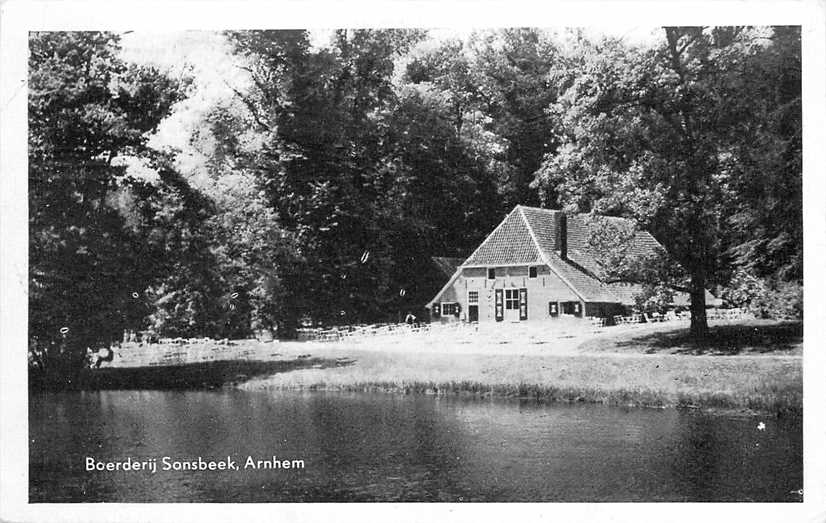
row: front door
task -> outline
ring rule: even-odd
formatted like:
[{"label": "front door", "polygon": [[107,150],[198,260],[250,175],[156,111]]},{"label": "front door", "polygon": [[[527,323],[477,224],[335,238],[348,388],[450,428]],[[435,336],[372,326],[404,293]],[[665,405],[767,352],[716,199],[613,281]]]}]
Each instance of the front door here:
[{"label": "front door", "polygon": [[505,289],[505,305],[504,320],[507,321],[518,322],[520,319],[519,294],[519,289]]},{"label": "front door", "polygon": [[479,318],[479,292],[475,290],[473,291],[468,291],[467,296],[468,311],[468,315],[467,320],[470,322],[478,322]]}]

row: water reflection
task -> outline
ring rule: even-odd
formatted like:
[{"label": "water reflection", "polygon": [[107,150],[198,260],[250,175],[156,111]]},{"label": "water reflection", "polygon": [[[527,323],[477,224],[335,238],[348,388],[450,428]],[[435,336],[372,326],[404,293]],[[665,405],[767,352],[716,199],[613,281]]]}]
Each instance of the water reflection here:
[{"label": "water reflection", "polygon": [[[656,410],[612,408],[592,405],[540,405],[524,402],[375,394],[261,393],[226,390],[206,392],[180,391],[107,391],[88,393],[37,394],[30,403],[30,497],[33,502],[149,501],[206,502],[345,501],[517,501],[798,500],[788,493],[802,487],[802,431],[800,421],[766,420],[767,430],[757,431],[755,418],[735,418]],[[307,468],[286,470],[116,472],[85,472],[86,455],[101,460],[145,459],[166,456],[181,460],[234,458],[240,466],[249,454],[256,459],[303,459]]]}]

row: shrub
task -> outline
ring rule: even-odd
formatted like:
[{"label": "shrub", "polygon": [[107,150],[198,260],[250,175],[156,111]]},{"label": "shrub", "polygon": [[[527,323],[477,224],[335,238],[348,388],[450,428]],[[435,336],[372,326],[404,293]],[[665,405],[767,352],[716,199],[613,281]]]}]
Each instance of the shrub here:
[{"label": "shrub", "polygon": [[641,291],[634,296],[636,309],[637,311],[645,313],[665,313],[674,301],[675,292],[671,288],[663,284],[657,285],[644,285]]},{"label": "shrub", "polygon": [[803,311],[803,291],[802,284],[798,282],[774,281],[767,279],[760,279],[740,269],[733,276],[728,286],[722,290],[721,296],[729,306],[744,308],[760,318],[791,319],[802,319]]}]

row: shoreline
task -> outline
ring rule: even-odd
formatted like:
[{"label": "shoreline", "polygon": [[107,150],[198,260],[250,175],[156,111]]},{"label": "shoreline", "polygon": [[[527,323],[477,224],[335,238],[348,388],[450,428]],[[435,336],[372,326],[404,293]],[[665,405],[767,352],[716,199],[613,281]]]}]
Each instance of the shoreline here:
[{"label": "shoreline", "polygon": [[796,324],[775,322],[749,322],[716,326],[716,332],[728,336],[700,346],[687,345],[681,328],[659,328],[623,329],[561,338],[558,333],[527,332],[519,336],[490,337],[486,332],[466,331],[450,338],[442,336],[398,339],[378,338],[346,343],[294,342],[241,342],[225,354],[214,353],[209,361],[189,358],[172,365],[141,364],[139,356],[163,356],[152,349],[116,357],[114,364],[84,371],[75,387],[84,390],[150,389],[157,390],[206,390],[229,387],[252,391],[336,391],[516,398],[547,403],[592,403],[625,407],[694,409],[739,414],[802,415],[802,333],[798,341]]},{"label": "shoreline", "polygon": [[[722,414],[790,416],[802,416],[802,386],[799,378],[803,363],[797,358],[751,358],[730,362],[725,368],[712,370],[706,373],[707,382],[699,383],[691,377],[692,372],[702,366],[703,361],[679,361],[679,357],[650,359],[622,355],[618,358],[590,355],[541,358],[519,358],[523,362],[505,361],[500,365],[514,367],[513,377],[504,379],[487,378],[486,363],[477,359],[465,363],[478,364],[482,371],[472,372],[459,368],[443,379],[426,379],[402,362],[397,363],[407,371],[385,366],[385,362],[366,363],[364,370],[346,367],[338,369],[302,369],[286,374],[255,378],[235,385],[239,390],[266,391],[372,392],[406,395],[411,394],[530,400],[542,403],[588,403],[630,408],[689,409]],[[768,380],[764,386],[757,385],[751,380],[730,380],[730,376],[742,373],[749,374],[757,366],[763,371],[755,377]],[[526,369],[534,369],[543,374],[555,374],[561,378],[532,379],[534,375]],[[596,373],[606,379],[598,385],[583,383]],[[645,374],[646,369],[657,378]],[[728,380],[729,386],[719,386]]]},{"label": "shoreline", "polygon": [[[388,386],[378,383],[358,384],[346,386],[292,386],[281,388],[253,389],[246,387],[233,387],[239,390],[254,391],[269,390],[283,392],[360,393],[369,393],[403,395],[417,394],[426,396],[470,398],[481,400],[514,400],[535,402],[539,404],[575,404],[579,403],[633,409],[673,409],[687,411],[694,411],[705,414],[732,416],[747,416],[802,417],[802,406],[785,406],[777,410],[747,407],[729,401],[728,397],[714,397],[696,402],[698,398],[681,398],[675,403],[665,403],[658,399],[648,401],[646,395],[628,391],[576,390],[569,389],[559,390],[552,386],[519,386],[513,395],[510,390],[512,386],[504,385],[500,387],[495,386],[485,391],[477,391],[474,386],[466,389],[456,388],[451,384],[441,386],[432,384],[414,383],[401,387],[393,385]],[[524,393],[522,389],[542,391],[539,393]]]}]

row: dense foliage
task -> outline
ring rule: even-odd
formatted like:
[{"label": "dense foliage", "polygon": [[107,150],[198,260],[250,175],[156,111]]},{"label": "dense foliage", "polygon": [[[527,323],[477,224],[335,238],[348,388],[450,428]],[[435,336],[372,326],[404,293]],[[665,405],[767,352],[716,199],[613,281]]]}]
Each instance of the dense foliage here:
[{"label": "dense foliage", "polygon": [[118,161],[126,155],[149,163],[156,160],[146,146],[148,135],[169,113],[174,103],[183,96],[185,87],[150,68],[129,65],[118,59],[117,40],[112,35],[96,33],[34,33],[30,39],[29,113],[30,283],[29,329],[33,355],[39,367],[65,375],[64,368],[76,368],[87,348],[108,342],[130,324],[141,322],[147,311],[140,296],[164,259],[162,242],[146,235],[145,199],[149,196],[143,184],[126,176],[126,167]]},{"label": "dense foliage", "polygon": [[175,80],[153,68],[123,62],[115,35],[100,33],[33,33],[30,39],[29,155],[30,201],[30,351],[39,369],[65,361],[76,367],[88,347],[108,344],[126,329],[149,330],[160,336],[243,337],[265,328],[287,337],[303,322],[330,324],[397,320],[410,310],[418,313],[443,281],[430,257],[466,255],[516,203],[629,217],[656,236],[686,271],[675,270],[666,258],[632,261],[602,244],[617,279],[651,283],[645,302],[661,300],[681,285],[692,292],[695,335],[705,332],[703,289],[723,287],[732,304],[767,303],[765,288],[782,297],[784,311],[798,311],[802,271],[800,33],[798,28],[666,28],[659,44],[638,48],[610,38],[590,39],[578,33],[561,36],[527,28],[476,33],[466,41],[435,39],[418,30],[338,30],[321,46],[305,31],[245,31],[226,34],[236,64],[247,72],[250,85],[206,112],[189,142],[206,160],[196,182],[176,168],[176,151],[153,151],[148,139],[187,93],[187,80]]},{"label": "dense foliage", "polygon": [[554,204],[552,195],[558,194],[560,203],[573,210],[633,217],[660,239],[670,254],[689,272],[693,334],[701,336],[706,332],[704,289],[726,283],[737,266],[761,276],[789,280],[802,278],[802,229],[800,141],[800,42],[798,29],[703,28],[665,28],[665,43],[652,49],[628,49],[616,40],[582,41],[555,75],[565,89],[551,109],[560,146],[546,157],[535,182],[546,203]]}]

